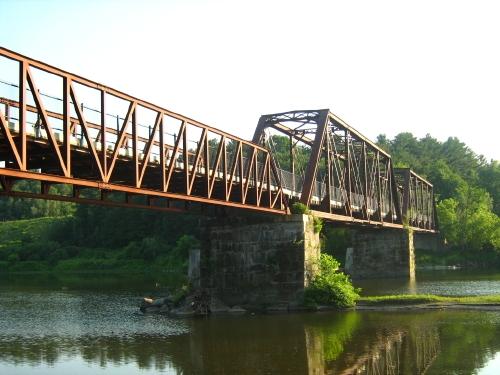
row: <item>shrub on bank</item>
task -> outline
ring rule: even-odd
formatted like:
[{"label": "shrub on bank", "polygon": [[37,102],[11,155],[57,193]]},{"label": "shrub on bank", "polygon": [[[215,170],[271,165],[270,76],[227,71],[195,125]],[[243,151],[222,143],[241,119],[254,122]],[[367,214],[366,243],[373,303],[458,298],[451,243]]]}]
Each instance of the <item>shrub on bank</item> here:
[{"label": "shrub on bank", "polygon": [[319,262],[319,269],[318,274],[314,277],[309,286],[305,289],[304,298],[305,305],[333,305],[339,307],[350,307],[354,306],[359,298],[360,289],[353,286],[348,276],[339,271],[340,263],[331,256],[327,254],[321,254]]}]

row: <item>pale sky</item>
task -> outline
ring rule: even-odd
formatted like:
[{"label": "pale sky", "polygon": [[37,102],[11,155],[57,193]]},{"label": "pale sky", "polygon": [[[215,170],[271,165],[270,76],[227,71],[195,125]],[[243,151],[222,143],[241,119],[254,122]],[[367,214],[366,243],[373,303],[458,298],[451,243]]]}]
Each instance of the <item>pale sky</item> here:
[{"label": "pale sky", "polygon": [[500,160],[500,3],[496,1],[382,1],[205,1],[201,0],[169,1],[104,1],[0,0],[0,44],[4,47],[112,87],[250,140],[260,115],[291,110],[328,108],[373,141],[380,132],[391,138],[398,133],[408,131],[420,138],[428,133],[442,141],[455,135],[475,152],[488,158]]}]

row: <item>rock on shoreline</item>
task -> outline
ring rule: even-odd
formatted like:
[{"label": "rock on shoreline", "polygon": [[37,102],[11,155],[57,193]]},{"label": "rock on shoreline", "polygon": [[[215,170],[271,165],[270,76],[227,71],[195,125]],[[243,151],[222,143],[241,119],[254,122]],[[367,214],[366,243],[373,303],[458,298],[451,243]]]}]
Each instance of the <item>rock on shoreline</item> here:
[{"label": "rock on shoreline", "polygon": [[235,314],[243,314],[248,311],[239,306],[230,307],[223,303],[222,301],[205,290],[198,290],[175,302],[171,296],[155,299],[144,297],[140,305],[140,311],[146,314],[153,313],[167,314],[173,316],[183,317],[196,316],[205,316],[211,314],[222,314],[226,313]]}]

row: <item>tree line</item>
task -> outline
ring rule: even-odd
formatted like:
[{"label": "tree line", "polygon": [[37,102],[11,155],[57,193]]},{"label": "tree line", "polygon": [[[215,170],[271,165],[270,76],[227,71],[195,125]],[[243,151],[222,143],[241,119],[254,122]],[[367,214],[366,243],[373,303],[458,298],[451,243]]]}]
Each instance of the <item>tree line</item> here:
[{"label": "tree line", "polygon": [[437,202],[437,210],[440,230],[447,243],[453,248],[463,251],[500,251],[500,163],[495,160],[488,161],[481,155],[475,153],[456,137],[451,137],[442,143],[429,135],[419,139],[407,132],[399,134],[392,139],[388,139],[385,135],[378,135],[377,144],[391,154],[396,167],[409,167],[427,179],[433,184]]},{"label": "tree line", "polygon": [[[33,222],[28,225],[40,225],[40,236],[31,236],[22,228],[29,224],[19,222],[19,230],[5,228],[0,246],[0,262],[40,260],[55,263],[75,258],[90,259],[108,259],[109,267],[124,259],[135,259],[144,262],[152,262],[163,259],[167,265],[179,268],[181,264],[171,264],[177,256],[186,257],[188,248],[196,243],[200,218],[193,215],[183,215],[132,209],[100,207],[51,201],[2,197],[0,201],[0,221],[8,221],[48,217],[65,218],[53,221]],[[433,183],[436,197],[440,232],[450,248],[460,252],[495,253],[500,259],[500,163],[495,160],[488,160],[476,153],[455,137],[442,142],[428,135],[419,139],[409,133],[401,133],[389,140],[384,134],[377,137],[377,144],[391,155],[396,167],[410,167],[417,173]],[[290,169],[288,137],[273,136],[273,153],[281,168]],[[328,227],[323,230],[326,247],[339,247],[349,242],[349,235],[345,230],[333,231]],[[310,149],[300,145],[295,149],[296,171],[303,169],[307,162]],[[26,191],[35,191],[37,184],[29,181],[19,181],[15,188]],[[70,187],[56,187],[63,190]]]}]

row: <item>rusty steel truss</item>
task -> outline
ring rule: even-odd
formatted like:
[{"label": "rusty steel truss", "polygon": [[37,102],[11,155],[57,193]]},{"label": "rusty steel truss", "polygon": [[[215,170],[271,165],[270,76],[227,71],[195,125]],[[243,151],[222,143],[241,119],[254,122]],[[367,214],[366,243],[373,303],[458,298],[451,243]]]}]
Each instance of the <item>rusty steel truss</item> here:
[{"label": "rusty steel truss", "polygon": [[[176,210],[183,207],[182,202],[201,206],[210,205],[227,206],[280,214],[285,214],[287,209],[278,174],[272,158],[267,149],[148,102],[0,47],[0,56],[16,65],[19,80],[11,85],[17,93],[14,97],[0,97],[0,195],[52,199],[75,202],[142,207],[164,210]],[[36,79],[40,76],[42,82],[54,80],[60,84],[58,97],[43,96]],[[16,180],[40,181],[38,192],[16,191]],[[97,97],[97,108],[87,108],[80,100],[81,91]],[[72,186],[71,194],[55,194],[52,186],[60,184]],[[120,106],[126,109],[122,116],[108,114]],[[51,109],[45,102],[55,102]],[[113,101],[115,106],[106,106]]]},{"label": "rusty steel truss", "polygon": [[[324,219],[362,225],[402,228],[406,225],[420,231],[436,232],[436,216],[432,185],[408,169],[393,169],[392,157],[328,110],[298,111],[261,116],[252,143],[127,94],[0,47],[0,57],[14,66],[16,82],[0,82],[9,86],[10,95],[0,96],[0,195],[163,210],[181,210],[211,207],[230,207],[279,214],[289,213],[289,202],[300,201]],[[269,128],[290,139],[289,172],[280,168],[270,146]],[[299,146],[308,159],[302,174],[297,171],[294,151]],[[20,180],[37,181],[37,191],[23,191],[16,188]],[[39,80],[47,87],[58,93],[50,95],[39,88]],[[61,184],[67,190],[53,188]]]},{"label": "rusty steel truss", "polygon": [[[254,135],[253,143],[269,146],[273,139],[272,132],[289,137],[289,159],[290,173],[282,172],[280,177],[283,189],[290,202],[299,201],[313,210],[314,214],[328,220],[359,224],[400,228],[407,224],[415,230],[432,232],[436,230],[436,217],[432,185],[411,171],[394,169],[391,156],[332,113],[327,109],[317,110],[295,111],[261,116]],[[302,147],[302,151],[309,155],[302,175],[296,171],[295,148]]]}]

